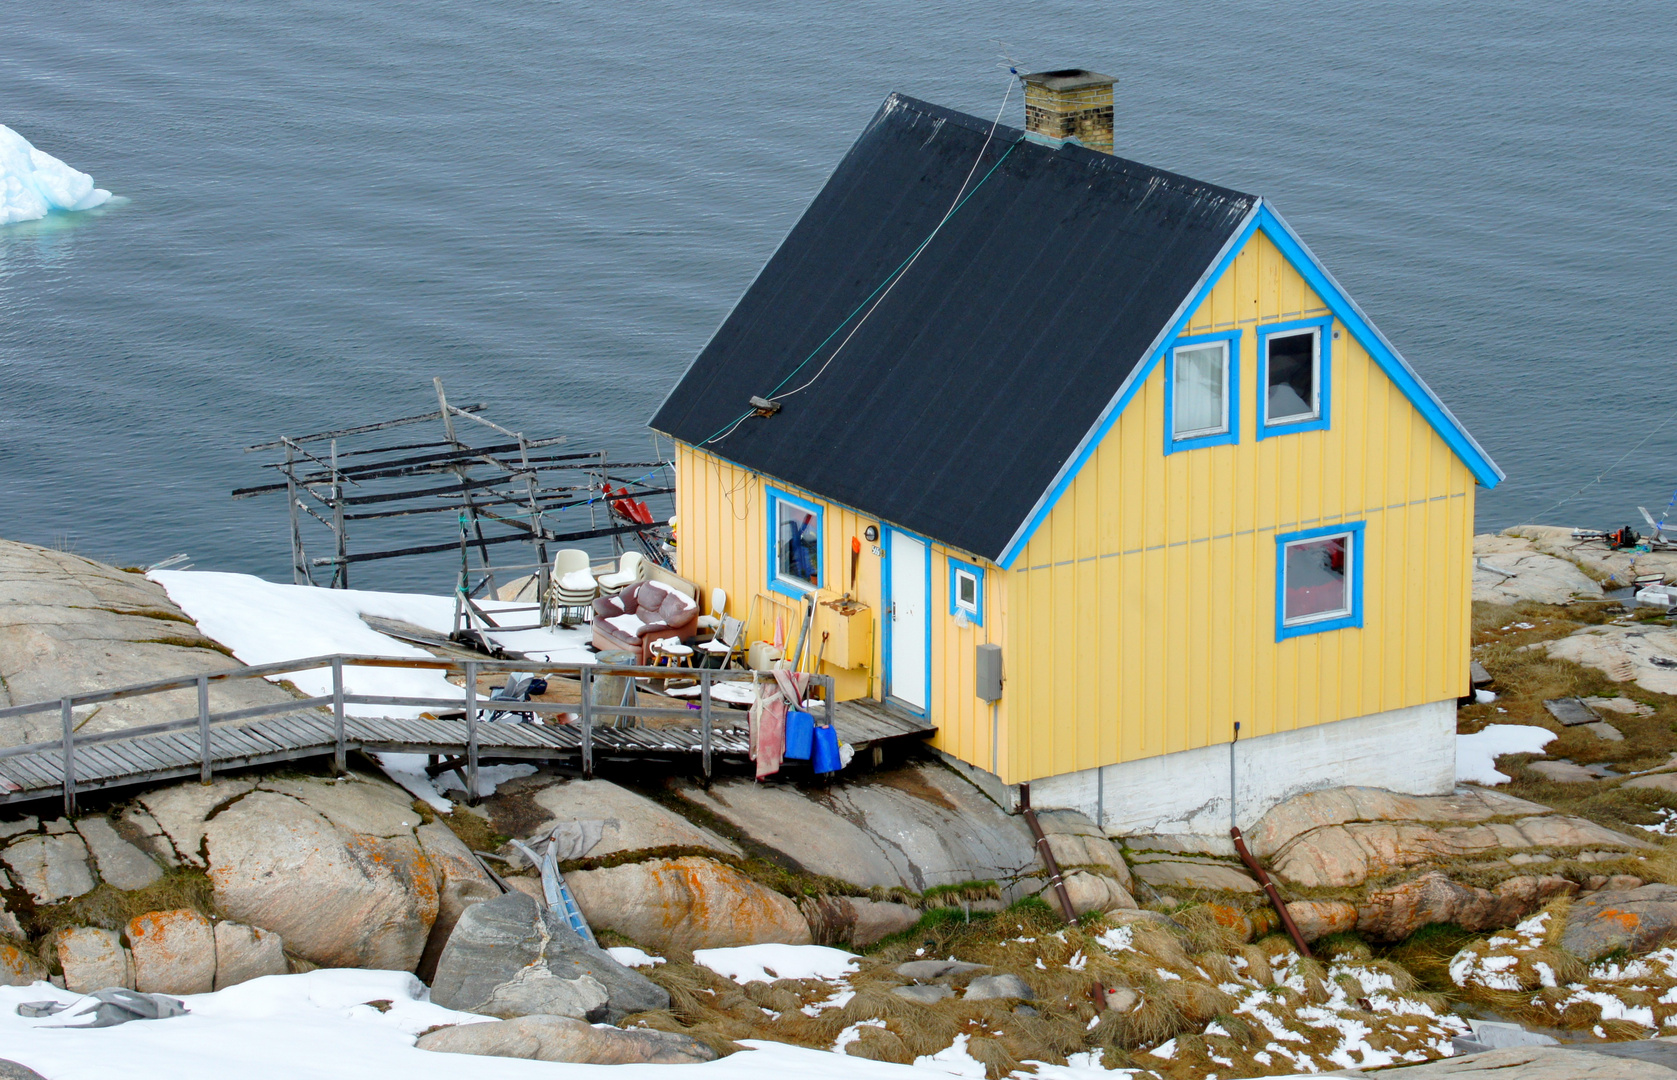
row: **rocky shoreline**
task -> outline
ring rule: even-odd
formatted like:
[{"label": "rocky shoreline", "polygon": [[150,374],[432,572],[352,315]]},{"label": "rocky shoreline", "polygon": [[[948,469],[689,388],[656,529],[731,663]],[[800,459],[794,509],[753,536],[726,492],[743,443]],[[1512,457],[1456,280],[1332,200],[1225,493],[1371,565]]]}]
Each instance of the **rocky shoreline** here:
[{"label": "rocky shoreline", "polygon": [[[360,760],[350,775],[266,769],[112,795],[74,820],[0,813],[0,986],[47,981],[76,993],[111,986],[187,996],[322,967],[414,972],[436,1003],[503,1022],[439,1030],[417,1041],[423,1049],[572,1061],[678,1063],[734,1052],[741,1038],[781,1040],[905,1064],[961,1045],[995,1077],[1019,1062],[1091,1055],[1174,1078],[1200,1075],[1234,1053],[1253,1076],[1335,1065],[1355,1024],[1374,1061],[1436,1058],[1466,1029],[1449,1006],[1511,1009],[1530,1023],[1609,1038],[1660,1032],[1677,1012],[1677,964],[1659,951],[1677,930],[1677,872],[1661,825],[1677,808],[1677,688],[1654,661],[1672,629],[1605,601],[1597,577],[1627,572],[1628,558],[1570,559],[1556,529],[1477,541],[1475,649],[1495,688],[1461,710],[1464,734],[1501,722],[1549,729],[1548,754],[1501,757],[1514,781],[1427,799],[1360,787],[1307,793],[1273,808],[1247,833],[1321,962],[1297,956],[1245,868],[1220,844],[1179,836],[1110,836],[1078,812],[1040,814],[1082,924],[1060,930],[1029,830],[959,775],[930,759],[895,762],[828,788],[722,779],[707,789],[676,776],[616,775],[585,782],[544,771],[506,781],[479,805],[430,806]],[[8,705],[137,678],[220,670],[237,664],[142,575],[25,545],[0,543],[0,674]],[[592,947],[545,910],[539,878],[513,845],[582,822],[598,822],[598,841],[561,869],[602,948]],[[851,949],[857,967],[846,977],[735,982],[703,964],[707,951],[760,947]],[[1593,705],[1620,740],[1558,722],[1542,706],[1559,685]],[[179,702],[86,715],[88,731],[135,726],[181,710]],[[979,967],[922,977],[903,973],[932,945]],[[1290,1043],[1278,1030],[1306,1040],[1292,1058],[1253,1047]],[[1625,956],[1649,958],[1631,979],[1606,968]],[[243,693],[282,699],[287,689],[258,681]],[[1006,989],[986,998],[968,985],[982,975]],[[0,729],[0,744],[15,745],[41,732]],[[1268,1015],[1245,1039],[1218,1032]]]}]

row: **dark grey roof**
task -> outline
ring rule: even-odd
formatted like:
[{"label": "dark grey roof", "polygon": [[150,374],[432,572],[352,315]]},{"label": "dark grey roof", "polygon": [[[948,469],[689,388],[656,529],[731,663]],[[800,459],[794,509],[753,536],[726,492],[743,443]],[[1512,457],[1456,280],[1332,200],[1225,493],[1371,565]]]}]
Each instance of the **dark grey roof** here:
[{"label": "dark grey roof", "polygon": [[[964,550],[995,560],[1131,371],[1257,201],[1254,197],[1073,145],[1053,148],[1026,141],[1019,130],[1000,126],[981,157],[990,122],[892,94],[650,423],[653,428],[690,444],[703,444],[742,416],[750,397],[792,390],[833,359],[812,387],[785,399],[779,414],[752,418],[704,448],[736,463]],[[930,236],[971,174],[968,198],[858,325],[850,316]]]}]

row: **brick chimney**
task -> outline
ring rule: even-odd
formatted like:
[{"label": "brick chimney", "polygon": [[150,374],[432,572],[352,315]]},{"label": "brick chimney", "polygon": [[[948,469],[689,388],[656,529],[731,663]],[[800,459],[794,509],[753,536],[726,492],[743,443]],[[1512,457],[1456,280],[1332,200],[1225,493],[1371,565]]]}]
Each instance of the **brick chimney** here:
[{"label": "brick chimney", "polygon": [[1064,69],[1024,75],[1026,127],[1027,132],[1058,142],[1073,140],[1090,149],[1111,155],[1114,148],[1114,78],[1082,69]]}]

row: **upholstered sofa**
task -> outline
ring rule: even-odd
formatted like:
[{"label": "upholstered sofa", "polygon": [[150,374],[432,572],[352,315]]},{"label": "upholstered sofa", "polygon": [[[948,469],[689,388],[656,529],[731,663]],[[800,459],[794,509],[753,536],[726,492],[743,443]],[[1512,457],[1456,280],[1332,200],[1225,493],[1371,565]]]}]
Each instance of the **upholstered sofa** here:
[{"label": "upholstered sofa", "polygon": [[648,580],[614,595],[593,600],[592,641],[600,651],[634,651],[638,663],[645,664],[649,659],[648,646],[652,641],[665,638],[683,639],[693,637],[697,630],[699,607],[693,599],[663,582]]}]

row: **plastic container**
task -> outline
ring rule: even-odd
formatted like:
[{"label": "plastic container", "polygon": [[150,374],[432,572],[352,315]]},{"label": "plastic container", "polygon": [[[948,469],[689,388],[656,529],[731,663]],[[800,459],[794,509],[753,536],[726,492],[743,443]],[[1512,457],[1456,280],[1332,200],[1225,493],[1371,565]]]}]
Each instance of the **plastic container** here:
[{"label": "plastic container", "polygon": [[810,713],[800,710],[788,710],[785,719],[785,746],[783,758],[787,760],[809,760],[812,754],[814,738],[814,726],[813,717]]},{"label": "plastic container", "polygon": [[842,768],[838,737],[835,729],[830,725],[815,727],[813,734],[813,746],[812,765],[814,772],[819,774],[837,772]]}]

